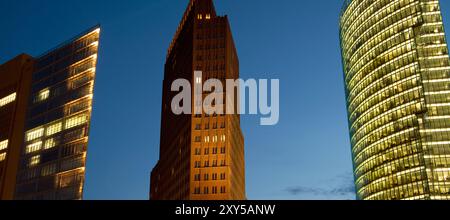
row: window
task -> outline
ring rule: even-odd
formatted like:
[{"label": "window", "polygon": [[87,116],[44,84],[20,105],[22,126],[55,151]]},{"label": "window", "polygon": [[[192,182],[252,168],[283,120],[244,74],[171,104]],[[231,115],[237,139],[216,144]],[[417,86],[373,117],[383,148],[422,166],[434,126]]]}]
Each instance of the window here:
[{"label": "window", "polygon": [[204,163],[204,167],[209,167],[209,161],[205,161]]},{"label": "window", "polygon": [[35,143],[34,143],[26,146],[26,152],[27,154],[35,152],[41,150],[42,145],[42,141],[40,141]]},{"label": "window", "polygon": [[209,143],[210,141],[210,137],[209,136],[205,136],[205,143]]},{"label": "window", "polygon": [[39,138],[43,136],[44,134],[44,128],[35,128],[35,129],[28,131],[26,135],[26,141],[28,142]]},{"label": "window", "polygon": [[217,167],[217,160],[213,160],[212,166],[215,167]]},{"label": "window", "polygon": [[1,153],[0,156],[0,161],[4,161],[6,157],[6,153]]},{"label": "window", "polygon": [[46,100],[50,97],[50,92],[49,88],[45,88],[47,89],[44,89],[39,92],[38,92],[37,96],[36,96],[34,101],[35,103],[40,102]]},{"label": "window", "polygon": [[62,129],[62,122],[58,122],[48,126],[46,131],[46,135],[49,136],[53,135],[54,134],[59,133]]},{"label": "window", "polygon": [[210,14],[206,14],[206,20],[207,20],[211,19],[211,15]]},{"label": "window", "polygon": [[197,17],[198,20],[202,20],[203,18],[202,14],[198,14]]},{"label": "window", "polygon": [[[201,84],[202,82],[202,78],[200,77],[196,77],[195,80],[196,85],[197,84]],[[202,58],[198,59],[201,60],[201,59]]]},{"label": "window", "polygon": [[207,155],[209,155],[209,148],[205,148],[204,150],[204,154]]},{"label": "window", "polygon": [[214,143],[217,142],[218,137],[217,136],[216,134],[215,136],[213,136],[212,140]]},{"label": "window", "polygon": [[216,147],[217,148],[213,148],[213,154],[217,154],[218,152],[218,148]]},{"label": "window", "polygon": [[222,186],[220,191],[222,194],[226,193],[226,187]]},{"label": "window", "polygon": [[29,166],[34,166],[40,163],[40,155],[36,155],[36,156],[31,157],[29,161]]},{"label": "window", "polygon": [[200,194],[200,187],[195,187],[194,192],[194,194]]},{"label": "window", "polygon": [[221,141],[224,142],[226,141],[226,136],[224,135],[221,136]]},{"label": "window", "polygon": [[195,129],[196,130],[201,130],[201,124],[196,124]]},{"label": "window", "polygon": [[218,178],[218,174],[216,173],[215,172],[212,176],[212,180],[217,180]]},{"label": "window", "polygon": [[65,129],[69,129],[83,124],[87,122],[88,118],[87,115],[83,114],[82,114],[70,118],[66,120],[65,125]]},{"label": "window", "polygon": [[196,161],[195,164],[195,168],[200,168],[201,166],[201,162],[200,161]]},{"label": "window", "polygon": [[215,186],[216,187],[212,187],[212,194],[217,194],[218,190],[217,192],[217,187]]},{"label": "window", "polygon": [[200,136],[196,136],[195,138],[195,142],[201,142],[201,137]]},{"label": "window", "polygon": [[226,174],[225,173],[221,173],[220,178],[221,180],[225,180],[226,178]]},{"label": "window", "polygon": [[196,148],[195,151],[195,155],[201,155],[201,149],[200,148]]},{"label": "window", "polygon": [[0,151],[6,149],[7,149],[8,145],[8,140],[3,140],[5,141],[1,141],[0,144]]},{"label": "window", "polygon": [[0,107],[2,107],[6,105],[15,101],[16,97],[16,93],[12,93],[14,94],[11,94],[5,97],[0,99]]},{"label": "window", "polygon": [[45,150],[55,147],[57,144],[55,140],[55,139],[52,138],[47,140],[46,141],[44,145],[44,148]]},{"label": "window", "polygon": [[227,148],[223,147],[221,149],[221,154],[225,154],[226,153],[226,149]]},{"label": "window", "polygon": [[209,180],[209,174],[204,174],[204,180],[207,181]]},{"label": "window", "polygon": [[194,177],[195,182],[196,181],[200,181],[200,174],[196,174]]},{"label": "window", "polygon": [[54,174],[56,171],[56,164],[51,164],[49,165],[48,165],[42,168],[41,173],[42,176],[46,176]]},{"label": "window", "polygon": [[221,166],[226,166],[226,161],[225,160],[221,160]]},{"label": "window", "polygon": [[204,187],[204,194],[209,194],[209,188],[208,187]]}]

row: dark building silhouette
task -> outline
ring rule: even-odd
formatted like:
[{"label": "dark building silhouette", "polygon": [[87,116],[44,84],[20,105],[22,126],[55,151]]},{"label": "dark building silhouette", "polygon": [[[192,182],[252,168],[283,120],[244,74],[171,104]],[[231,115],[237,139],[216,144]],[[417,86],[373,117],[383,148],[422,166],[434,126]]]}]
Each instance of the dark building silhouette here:
[{"label": "dark building silhouette", "polygon": [[[160,158],[151,175],[150,199],[155,200],[241,200],[246,198],[245,189],[244,141],[240,126],[240,116],[236,114],[225,115],[194,114],[175,115],[172,111],[171,106],[172,99],[177,93],[171,91],[172,82],[177,79],[184,78],[191,82],[192,87],[195,83],[200,83],[212,78],[219,79],[225,84],[225,79],[239,79],[239,62],[230,27],[227,17],[217,16],[212,0],[191,0],[168,51],[163,84],[162,116],[161,125]],[[202,71],[203,78],[195,79],[194,71]],[[193,110],[195,103],[191,103]]]}]

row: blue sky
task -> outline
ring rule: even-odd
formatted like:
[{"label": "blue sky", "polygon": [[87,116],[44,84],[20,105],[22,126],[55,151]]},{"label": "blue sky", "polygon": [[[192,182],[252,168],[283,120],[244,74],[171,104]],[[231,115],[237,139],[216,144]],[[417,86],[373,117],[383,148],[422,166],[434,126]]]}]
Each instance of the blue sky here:
[{"label": "blue sky", "polygon": [[[341,0],[320,0],[310,1],[288,0],[279,1],[271,0],[216,0],[215,5],[219,14],[228,14],[241,64],[241,78],[280,78],[280,122],[277,126],[265,127],[259,125],[259,116],[242,116],[242,127],[245,137],[246,151],[247,195],[249,199],[353,199],[352,188],[352,170],[338,36],[338,15],[342,4]],[[187,4],[188,0],[125,0],[59,0],[24,1],[2,0],[0,4],[0,64],[23,52],[37,56],[99,22],[102,26],[102,32],[95,90],[95,99],[89,146],[85,192],[85,199],[148,199],[149,175],[158,158],[161,96],[163,69],[167,49]],[[441,1],[446,30],[450,30],[450,1]]]}]

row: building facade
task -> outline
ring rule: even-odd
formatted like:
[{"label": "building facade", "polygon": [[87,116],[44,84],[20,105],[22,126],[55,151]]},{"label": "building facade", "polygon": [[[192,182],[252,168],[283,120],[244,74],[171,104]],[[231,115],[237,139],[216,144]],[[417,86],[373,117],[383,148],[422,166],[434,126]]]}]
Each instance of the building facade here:
[{"label": "building facade", "polygon": [[450,200],[450,65],[439,0],[346,0],[340,18],[340,33],[349,123],[357,198],[367,200]]},{"label": "building facade", "polygon": [[[172,98],[178,93],[171,91],[172,82],[180,78],[188,80],[191,84],[204,82],[209,79],[219,79],[225,86],[225,79],[239,79],[239,62],[228,19],[217,15],[212,0],[191,0],[168,51],[163,84],[162,116],[161,123],[160,158],[151,175],[150,199],[155,200],[242,200],[246,198],[245,189],[244,141],[240,125],[240,116],[236,114],[188,114],[176,115],[172,112],[171,105]],[[202,77],[195,76],[194,71],[202,71]],[[196,104],[192,101],[191,105],[193,110]],[[203,97],[209,95],[204,92]],[[226,100],[222,105],[227,105]]]},{"label": "building facade", "polygon": [[[4,158],[0,163],[2,191],[2,199],[51,200],[73,200],[82,199],[89,128],[92,106],[94,80],[95,76],[100,27],[94,28],[38,58],[23,55],[5,64],[0,67],[0,118],[1,122],[0,143],[0,159]],[[7,187],[3,190],[5,182]]]},{"label": "building facade", "polygon": [[16,183],[16,178],[18,167],[21,149],[23,143],[24,133],[15,131],[23,131],[24,127],[29,96],[34,59],[28,55],[22,54],[0,66],[0,200],[13,200]]}]

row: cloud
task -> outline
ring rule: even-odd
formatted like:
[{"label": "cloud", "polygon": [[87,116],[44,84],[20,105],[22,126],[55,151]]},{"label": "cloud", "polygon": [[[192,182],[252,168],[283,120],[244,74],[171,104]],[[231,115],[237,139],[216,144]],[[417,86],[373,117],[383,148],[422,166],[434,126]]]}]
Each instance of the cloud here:
[{"label": "cloud", "polygon": [[330,186],[328,187],[320,187],[298,186],[288,187],[285,191],[294,196],[317,196],[329,198],[344,197],[351,198],[355,198],[355,189],[353,181],[353,177],[351,173],[347,173],[339,175],[325,182],[328,182]]}]

